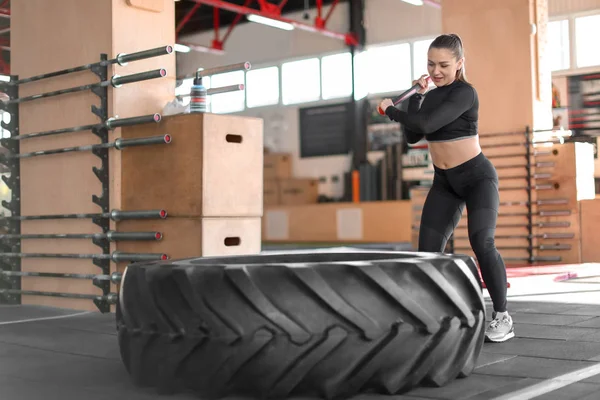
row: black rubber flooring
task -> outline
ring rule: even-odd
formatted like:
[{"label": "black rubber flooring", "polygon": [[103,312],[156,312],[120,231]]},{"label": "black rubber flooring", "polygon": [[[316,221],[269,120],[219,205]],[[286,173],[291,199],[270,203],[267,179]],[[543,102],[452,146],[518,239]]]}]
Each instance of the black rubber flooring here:
[{"label": "black rubber flooring", "polygon": [[[0,400],[125,399],[129,400],[148,399],[194,399],[189,395],[162,396],[152,390],[133,386],[120,359],[113,314],[85,313],[78,311],[29,306],[0,306]],[[534,397],[515,397],[513,392],[598,363],[600,359],[600,305],[587,305],[513,301],[511,309],[518,337],[504,344],[485,344],[475,373],[465,379],[460,379],[442,388],[418,388],[403,396],[360,396],[359,399],[437,399],[458,400],[525,399]],[[583,400],[600,399],[600,373],[534,398],[548,400]]]}]

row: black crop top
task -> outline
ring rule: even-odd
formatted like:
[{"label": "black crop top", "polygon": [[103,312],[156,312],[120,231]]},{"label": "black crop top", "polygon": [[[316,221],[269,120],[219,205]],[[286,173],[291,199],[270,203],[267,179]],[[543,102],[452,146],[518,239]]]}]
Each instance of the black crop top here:
[{"label": "black crop top", "polygon": [[456,79],[453,83],[433,89],[425,95],[414,94],[409,100],[407,112],[400,110],[393,106],[389,106],[385,111],[387,116],[392,120],[401,123],[403,127],[403,131],[408,143],[413,144],[419,142],[424,136],[428,142],[437,142],[458,140],[478,134],[478,113],[479,103],[476,89],[469,84]]}]

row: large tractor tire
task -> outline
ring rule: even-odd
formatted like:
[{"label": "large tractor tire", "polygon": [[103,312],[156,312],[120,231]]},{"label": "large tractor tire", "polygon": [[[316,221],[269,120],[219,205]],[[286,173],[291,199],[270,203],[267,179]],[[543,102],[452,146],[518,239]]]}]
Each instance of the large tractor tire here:
[{"label": "large tractor tire", "polygon": [[203,398],[238,396],[261,398],[283,398],[297,396],[328,398],[345,398],[362,393],[399,394],[421,385],[443,386],[456,378],[468,376],[474,368],[484,341],[485,306],[475,264],[468,256],[399,252],[350,252],[292,253],[229,257],[216,257],[134,264],[128,267],[123,277],[117,308],[118,338],[123,362],[136,385],[156,387],[163,394],[190,390]]}]

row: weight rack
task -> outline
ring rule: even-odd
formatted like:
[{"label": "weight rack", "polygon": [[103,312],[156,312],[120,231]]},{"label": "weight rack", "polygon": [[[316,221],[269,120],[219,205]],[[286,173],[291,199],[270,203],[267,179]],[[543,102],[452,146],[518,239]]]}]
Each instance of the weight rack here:
[{"label": "weight rack", "polygon": [[[562,243],[548,244],[535,244],[534,240],[567,239],[572,239],[576,236],[571,233],[536,233],[533,229],[560,228],[570,228],[570,221],[560,221],[548,222],[538,221],[536,217],[562,216],[567,217],[571,215],[571,211],[562,209],[540,210],[544,206],[559,206],[568,204],[568,199],[558,197],[552,198],[538,199],[537,193],[549,191],[558,191],[560,185],[554,181],[552,173],[539,173],[535,172],[537,168],[550,168],[555,166],[555,162],[538,160],[537,157],[546,157],[558,154],[557,150],[545,149],[538,150],[533,146],[543,144],[552,146],[564,142],[560,139],[554,138],[543,141],[534,141],[532,137],[533,133],[546,131],[533,131],[527,126],[524,132],[516,132],[481,135],[482,143],[488,139],[503,141],[502,137],[524,137],[522,142],[515,142],[487,144],[482,144],[483,153],[494,163],[499,176],[501,198],[504,193],[515,192],[525,192],[526,200],[508,201],[501,201],[499,206],[525,206],[525,212],[500,212],[498,217],[496,235],[496,246],[501,253],[517,252],[525,250],[528,255],[503,255],[504,260],[508,262],[524,262],[530,264],[542,262],[562,262],[562,256],[541,256],[540,252],[552,250],[556,251],[571,250],[571,245]],[[462,252],[472,253],[471,247],[464,244],[468,239],[466,227],[459,225],[453,236],[454,241],[463,241],[454,250]],[[525,186],[502,186],[502,180],[525,180]],[[498,244],[503,240],[526,240],[527,246]],[[503,229],[524,228],[526,234],[502,234]],[[523,173],[512,175],[503,176],[502,171],[508,169],[514,170],[519,168],[523,169]],[[522,157],[526,160],[522,163],[509,164],[502,160],[518,159]],[[507,219],[525,217],[525,223],[506,222]],[[524,147],[524,151],[511,149]],[[545,182],[536,183],[541,180]]]},{"label": "weight rack", "polygon": [[[10,132],[10,138],[0,140],[0,144],[8,150],[8,154],[0,154],[0,162],[8,166],[10,178],[2,177],[11,191],[11,202],[2,201],[2,206],[11,212],[11,216],[0,219],[9,233],[0,237],[0,303],[21,304],[21,295],[33,295],[91,299],[101,312],[109,312],[111,304],[116,302],[117,294],[109,292],[111,283],[119,284],[122,275],[117,273],[110,274],[110,262],[161,260],[169,258],[167,254],[147,254],[110,252],[110,242],[122,240],[161,240],[163,234],[159,232],[110,232],[110,220],[116,221],[128,219],[163,219],[167,217],[167,210],[142,210],[132,211],[110,210],[109,183],[109,148],[120,150],[132,146],[169,144],[173,138],[167,134],[155,137],[126,140],[118,139],[111,143],[108,139],[109,130],[117,127],[152,122],[160,122],[160,114],[121,119],[108,118],[108,87],[118,88],[123,85],[166,76],[166,70],[161,69],[124,76],[115,75],[109,79],[109,67],[114,64],[125,65],[130,62],[174,53],[172,46],[164,46],[130,54],[120,54],[115,58],[109,60],[106,54],[101,54],[98,62],[21,79],[16,75],[11,75],[9,82],[0,82],[0,90],[5,92],[9,99],[0,104],[0,108],[9,113],[11,117],[9,125],[2,122],[2,127]],[[100,213],[21,216],[20,189],[20,159],[55,154],[60,154],[74,151],[89,151],[101,161],[101,168],[92,167],[94,174],[101,184],[102,192],[91,199],[100,209]],[[19,129],[19,104],[27,101],[79,92],[87,90],[92,92],[99,98],[99,106],[91,105],[91,112],[100,119],[100,123],[21,135]],[[91,259],[101,271],[99,275],[31,272],[21,271],[21,259],[30,257]],[[100,139],[100,144],[26,153],[20,153],[20,141],[30,138],[82,131],[90,131]],[[100,254],[61,254],[21,253],[21,239],[49,239],[89,239],[102,250]],[[102,290],[102,295],[49,292],[22,290],[21,281],[22,276],[32,276],[54,278],[91,279],[94,285]],[[21,220],[73,219],[89,219],[100,228],[102,233],[78,234],[21,234]],[[19,98],[19,85],[82,71],[90,71],[98,77],[100,82]]]}]

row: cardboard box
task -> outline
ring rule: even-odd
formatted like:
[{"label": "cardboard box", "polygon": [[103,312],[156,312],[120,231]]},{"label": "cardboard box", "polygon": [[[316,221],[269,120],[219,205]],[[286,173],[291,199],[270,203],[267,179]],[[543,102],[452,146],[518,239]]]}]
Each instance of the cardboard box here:
[{"label": "cardboard box", "polygon": [[317,203],[319,194],[318,189],[318,180],[311,178],[292,178],[279,181],[280,201],[280,205],[300,205]]},{"label": "cardboard box", "polygon": [[272,206],[280,204],[280,195],[279,182],[280,181],[276,180],[269,179],[264,181],[263,190],[263,196],[264,206]]},{"label": "cardboard box", "polygon": [[286,179],[292,177],[292,159],[290,154],[286,153],[265,153],[264,155],[263,172],[264,180]]},{"label": "cardboard box", "polygon": [[410,242],[412,238],[411,225],[411,203],[407,199],[398,201],[381,201],[354,203],[324,203],[296,206],[278,206],[266,208],[262,221],[263,226],[262,233],[264,242],[291,243],[305,242],[314,243],[372,243],[387,242],[391,243]]},{"label": "cardboard box", "polygon": [[121,210],[141,210],[166,209],[169,216],[186,217],[261,217],[263,207],[263,120],[256,118],[205,113],[192,113],[164,117],[160,122],[123,127],[121,133],[123,139],[143,138],[168,134],[172,137],[172,143],[129,147],[120,152],[112,154],[121,158],[121,170],[113,172],[121,174]]}]

